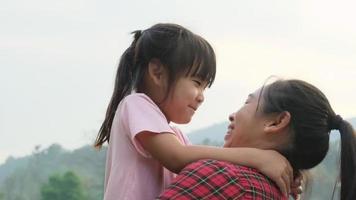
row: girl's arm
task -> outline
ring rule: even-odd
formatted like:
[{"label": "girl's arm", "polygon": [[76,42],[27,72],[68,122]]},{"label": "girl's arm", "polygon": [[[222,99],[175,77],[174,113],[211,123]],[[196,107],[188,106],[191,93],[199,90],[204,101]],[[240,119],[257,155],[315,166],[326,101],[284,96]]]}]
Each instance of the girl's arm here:
[{"label": "girl's arm", "polygon": [[211,159],[227,161],[236,164],[247,166],[258,169],[264,174],[271,178],[278,186],[284,194],[289,194],[291,180],[293,180],[293,171],[288,161],[281,155],[275,151],[271,150],[264,150],[253,148],[247,148],[243,147],[239,148],[223,148],[206,146],[192,145],[183,145],[176,136],[170,133],[159,134],[155,134],[148,132],[143,132],[135,136],[145,149],[147,151],[164,166],[171,171],[177,173],[189,163],[203,159]]}]

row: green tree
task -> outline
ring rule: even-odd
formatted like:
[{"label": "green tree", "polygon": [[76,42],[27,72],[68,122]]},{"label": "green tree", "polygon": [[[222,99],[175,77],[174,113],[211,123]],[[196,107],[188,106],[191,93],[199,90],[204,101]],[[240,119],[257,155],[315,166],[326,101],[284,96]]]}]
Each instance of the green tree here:
[{"label": "green tree", "polygon": [[70,171],[66,173],[62,176],[56,174],[49,177],[49,181],[41,187],[41,194],[42,200],[83,200],[85,199],[81,183],[79,177],[74,173]]}]

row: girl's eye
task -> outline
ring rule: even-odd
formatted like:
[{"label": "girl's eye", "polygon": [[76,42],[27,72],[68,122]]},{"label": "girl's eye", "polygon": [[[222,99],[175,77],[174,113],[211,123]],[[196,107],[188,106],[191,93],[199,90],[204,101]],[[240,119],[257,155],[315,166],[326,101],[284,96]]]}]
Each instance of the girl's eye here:
[{"label": "girl's eye", "polygon": [[194,82],[199,86],[201,86],[202,83],[198,80],[193,80],[193,82]]}]

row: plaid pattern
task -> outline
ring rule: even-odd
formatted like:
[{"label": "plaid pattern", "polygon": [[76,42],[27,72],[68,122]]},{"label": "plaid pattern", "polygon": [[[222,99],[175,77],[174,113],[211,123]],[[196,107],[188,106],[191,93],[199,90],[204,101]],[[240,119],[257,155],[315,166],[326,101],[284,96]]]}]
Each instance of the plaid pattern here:
[{"label": "plaid pattern", "polygon": [[213,160],[202,160],[193,163],[184,168],[179,175],[175,178],[173,182],[157,199],[164,200],[170,199],[187,200],[197,199],[204,200],[202,199],[213,200],[244,200],[248,199],[251,200],[286,200],[287,198],[283,196],[276,185],[267,177],[260,173],[256,170],[251,168],[236,165],[221,161]]}]

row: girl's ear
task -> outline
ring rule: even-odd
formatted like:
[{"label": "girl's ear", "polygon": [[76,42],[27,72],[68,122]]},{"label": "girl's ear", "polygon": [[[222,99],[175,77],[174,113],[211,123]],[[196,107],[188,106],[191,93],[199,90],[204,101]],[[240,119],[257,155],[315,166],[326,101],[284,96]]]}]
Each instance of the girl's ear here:
[{"label": "girl's ear", "polygon": [[165,83],[165,69],[162,63],[157,59],[151,59],[149,63],[148,64],[148,74],[151,80],[153,80],[154,83],[161,86],[161,85]]},{"label": "girl's ear", "polygon": [[291,116],[289,112],[288,111],[284,111],[270,118],[265,124],[264,131],[267,133],[278,133],[288,128],[291,121]]}]

